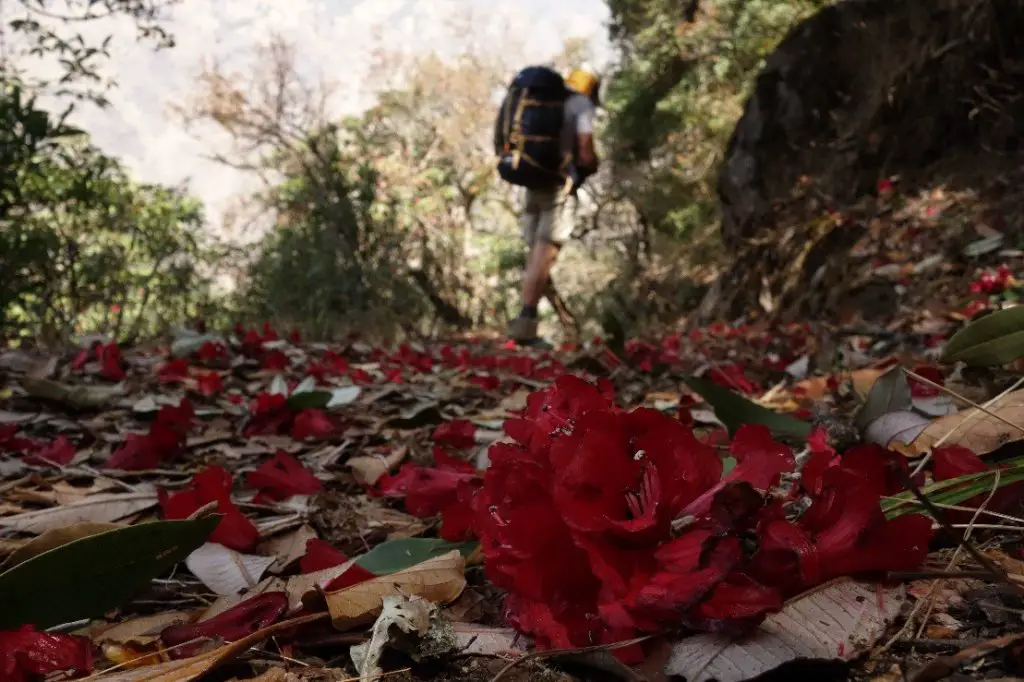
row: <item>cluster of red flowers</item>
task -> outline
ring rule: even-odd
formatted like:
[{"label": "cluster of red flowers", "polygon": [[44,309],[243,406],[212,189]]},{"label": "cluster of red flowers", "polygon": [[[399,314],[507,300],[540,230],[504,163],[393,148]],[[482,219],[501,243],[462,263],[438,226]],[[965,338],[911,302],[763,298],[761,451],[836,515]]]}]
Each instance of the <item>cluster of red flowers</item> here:
[{"label": "cluster of red flowers", "polygon": [[[806,467],[802,483],[783,495],[774,490],[782,474],[794,469],[793,453],[761,426],[743,426],[729,445],[737,466],[724,476],[721,456],[679,421],[652,409],[617,409],[610,386],[563,375],[550,389],[532,394],[521,417],[507,421],[504,429],[513,442],[497,442],[489,448],[490,467],[481,475],[464,462],[439,450],[435,469],[406,465],[398,474],[380,481],[379,493],[404,497],[409,511],[420,516],[442,514],[442,536],[451,540],[479,538],[489,578],[507,592],[506,619],[545,647],[566,647],[615,642],[680,625],[713,630],[749,628],[780,607],[786,597],[836,576],[915,568],[926,556],[932,526],[927,518],[914,515],[886,520],[878,498],[899,488],[901,459],[876,446],[858,447],[840,458],[826,447],[819,447]],[[805,496],[811,499],[810,511],[790,519],[790,503]],[[640,652],[624,649],[627,658]]]},{"label": "cluster of red flowers", "polygon": [[[157,492],[165,519],[186,519],[207,504],[215,503],[217,513],[224,515],[209,540],[239,551],[252,550],[259,540],[259,531],[250,519],[244,515],[231,499],[232,475],[220,466],[209,466],[196,474],[186,489],[170,494],[163,490]],[[274,456],[248,475],[246,484],[257,491],[253,503],[260,504],[284,500],[294,495],[312,495],[321,489],[321,482],[293,456],[283,451],[278,451]]]},{"label": "cluster of red flowers", "polygon": [[1006,289],[1013,279],[1012,275],[1008,267],[1005,265],[1000,265],[996,272],[986,271],[975,281],[970,286],[971,293],[976,294],[992,295],[1001,293]]}]

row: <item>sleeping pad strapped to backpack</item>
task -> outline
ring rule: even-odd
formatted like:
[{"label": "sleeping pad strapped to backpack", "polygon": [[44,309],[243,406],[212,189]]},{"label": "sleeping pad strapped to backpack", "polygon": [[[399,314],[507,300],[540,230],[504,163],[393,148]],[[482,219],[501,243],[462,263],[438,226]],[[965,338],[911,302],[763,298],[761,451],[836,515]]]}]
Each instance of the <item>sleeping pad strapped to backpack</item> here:
[{"label": "sleeping pad strapped to backpack", "polygon": [[533,189],[553,188],[563,183],[569,159],[562,156],[561,141],[564,102],[570,94],[558,72],[546,67],[535,66],[526,68],[519,72],[509,87],[498,114],[494,134],[495,151],[499,158],[497,166],[500,176],[509,183]]}]

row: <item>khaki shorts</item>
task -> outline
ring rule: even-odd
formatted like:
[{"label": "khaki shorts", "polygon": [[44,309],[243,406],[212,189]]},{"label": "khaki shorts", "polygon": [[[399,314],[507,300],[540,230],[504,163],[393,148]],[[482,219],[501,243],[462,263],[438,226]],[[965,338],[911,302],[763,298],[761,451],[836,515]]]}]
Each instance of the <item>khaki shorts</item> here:
[{"label": "khaki shorts", "polygon": [[578,199],[569,196],[560,188],[549,190],[525,189],[522,209],[521,224],[523,236],[528,246],[532,247],[538,239],[560,246],[570,239],[574,226],[574,220]]}]

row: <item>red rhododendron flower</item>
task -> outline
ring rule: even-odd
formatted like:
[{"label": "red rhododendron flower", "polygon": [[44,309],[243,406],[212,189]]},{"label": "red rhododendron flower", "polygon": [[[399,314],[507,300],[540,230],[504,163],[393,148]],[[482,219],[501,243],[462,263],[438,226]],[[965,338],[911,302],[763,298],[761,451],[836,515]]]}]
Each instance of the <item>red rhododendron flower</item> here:
[{"label": "red rhododendron flower", "polygon": [[311,495],[319,491],[322,486],[321,482],[293,456],[283,451],[279,450],[274,456],[248,475],[246,482],[248,486],[259,491],[253,501],[258,504],[284,500],[294,495]]},{"label": "red rhododendron flower", "polygon": [[320,440],[328,437],[335,431],[336,426],[325,412],[319,409],[304,409],[295,416],[291,433],[293,438],[300,441],[311,439]]},{"label": "red rhododendron flower", "polygon": [[31,625],[26,625],[15,631],[0,631],[0,678],[5,682],[29,682],[57,673],[70,673],[79,676],[91,673],[93,666],[92,642],[87,638],[68,634],[40,632]]},{"label": "red rhododendron flower", "polygon": [[970,286],[971,293],[989,295],[998,294],[1004,291],[1013,278],[1009,268],[1005,265],[1000,265],[996,272],[986,271],[974,282]]},{"label": "red rhododendron flower", "polygon": [[24,461],[31,464],[46,466],[51,466],[55,464],[61,466],[66,466],[71,463],[76,453],[76,448],[65,435],[61,434],[57,439],[39,448],[35,453],[25,457]]},{"label": "red rhododendron flower", "polygon": [[313,538],[307,541],[304,555],[300,559],[300,572],[305,574],[341,565],[348,561],[348,557],[323,539]]},{"label": "red rhododendron flower", "polygon": [[264,392],[256,395],[249,403],[249,409],[251,413],[251,420],[242,433],[246,436],[268,434],[276,434],[290,424],[294,416],[292,411],[287,404],[287,397],[281,394]]},{"label": "red rhododendron flower", "polygon": [[230,473],[218,466],[209,466],[195,475],[187,487],[181,491],[170,494],[163,490],[158,490],[159,503],[166,519],[185,519],[207,504],[217,503],[216,511],[224,516],[208,540],[239,551],[249,551],[259,542],[259,532],[255,526],[238,508],[230,498],[232,479]]},{"label": "red rhododendron flower", "polygon": [[158,380],[164,383],[179,382],[185,380],[189,375],[189,366],[187,360],[183,358],[178,358],[170,361],[161,366],[157,373]]},{"label": "red rhododendron flower", "polygon": [[199,359],[204,362],[211,362],[227,358],[227,349],[222,343],[206,342],[201,345],[196,354]]},{"label": "red rhododendron flower", "polygon": [[123,361],[119,346],[115,343],[108,344],[99,346],[98,351],[100,366],[100,376],[110,380],[119,381],[125,377],[125,373],[122,366]]},{"label": "red rhododendron flower", "polygon": [[201,622],[180,624],[167,627],[160,634],[160,638],[169,649],[170,656],[177,659],[190,657],[197,654],[206,640],[236,641],[271,625],[280,619],[288,609],[289,601],[286,592],[264,592],[248,598],[227,610]]},{"label": "red rhododendron flower", "polygon": [[409,463],[404,464],[396,475],[386,474],[378,481],[376,493],[388,497],[403,497],[410,513],[423,517],[443,514],[442,537],[452,541],[466,540],[472,521],[472,493],[481,481],[476,471],[469,463],[446,454],[440,447],[434,447],[435,467],[428,468]]},{"label": "red rhododendron flower", "polygon": [[[444,538],[478,537],[487,574],[495,585],[507,591],[503,615],[513,626],[534,636],[539,647],[567,647],[614,642],[684,624],[708,630],[743,630],[755,626],[770,612],[779,610],[785,597],[831,577],[916,566],[927,553],[931,522],[920,516],[886,520],[878,499],[899,485],[897,463],[882,448],[864,447],[837,458],[824,441],[815,449],[816,466],[791,496],[804,494],[812,499],[809,512],[790,521],[783,499],[770,497],[782,474],[794,468],[791,449],[775,441],[764,426],[742,425],[729,445],[737,465],[723,478],[723,465],[715,449],[699,441],[688,426],[657,411],[643,408],[627,411],[615,406],[609,382],[592,383],[561,375],[549,389],[531,394],[520,417],[504,422],[510,442],[497,442],[489,448],[490,467],[481,475],[437,449],[435,468],[406,465],[395,475],[382,478],[380,493],[405,497],[407,510],[419,516],[441,515]],[[616,653],[625,660],[636,660],[641,652],[629,647]],[[686,519],[681,535],[677,522]]]},{"label": "red rhododendron flower", "polygon": [[289,365],[288,357],[282,351],[274,349],[264,354],[261,361],[261,369],[269,371],[285,371]]},{"label": "red rhododendron flower", "polygon": [[473,423],[463,419],[458,419],[443,423],[436,428],[432,436],[433,440],[437,443],[457,449],[470,449],[476,444],[476,427]]},{"label": "red rhododendron flower", "polygon": [[157,468],[161,462],[179,454],[186,441],[188,431],[193,427],[194,411],[189,400],[184,398],[177,406],[163,406],[146,434],[128,434],[123,445],[111,455],[105,464],[106,468],[134,471]]},{"label": "red rhododendron flower", "polygon": [[12,424],[8,425],[0,425],[0,450],[12,452],[34,450],[36,446],[34,441],[16,436],[18,434],[18,424]]},{"label": "red rhododendron flower", "polygon": [[330,376],[344,375],[349,369],[349,365],[346,359],[329,350],[324,352],[318,361],[311,363],[307,371],[309,375],[315,377],[318,381],[322,381],[325,377]]},{"label": "red rhododendron flower", "polygon": [[[908,377],[908,382],[912,396],[920,398],[939,396],[942,392],[940,389],[912,377]],[[914,373],[940,386],[944,386],[944,377],[942,371],[936,367],[919,365],[913,369]]]},{"label": "red rhododendron flower", "polygon": [[354,563],[340,575],[334,578],[322,587],[323,592],[333,592],[341,590],[377,577],[376,575],[356,563]]},{"label": "red rhododendron flower", "polygon": [[219,373],[214,372],[210,372],[200,375],[197,379],[198,390],[203,396],[211,397],[224,391],[223,381]]},{"label": "red rhododendron flower", "polygon": [[741,365],[735,363],[726,365],[719,365],[708,370],[708,379],[718,385],[747,394],[756,394],[761,392],[760,386],[745,376],[744,370]]}]

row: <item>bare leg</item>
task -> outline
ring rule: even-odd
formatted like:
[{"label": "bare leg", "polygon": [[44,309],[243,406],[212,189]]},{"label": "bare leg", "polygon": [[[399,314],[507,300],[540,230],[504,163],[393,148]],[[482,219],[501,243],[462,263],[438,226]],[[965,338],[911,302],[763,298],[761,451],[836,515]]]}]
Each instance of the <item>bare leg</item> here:
[{"label": "bare leg", "polygon": [[538,239],[528,255],[526,271],[523,283],[522,294],[523,305],[536,307],[540,301],[548,284],[550,272],[559,252],[559,247],[542,239]]}]

